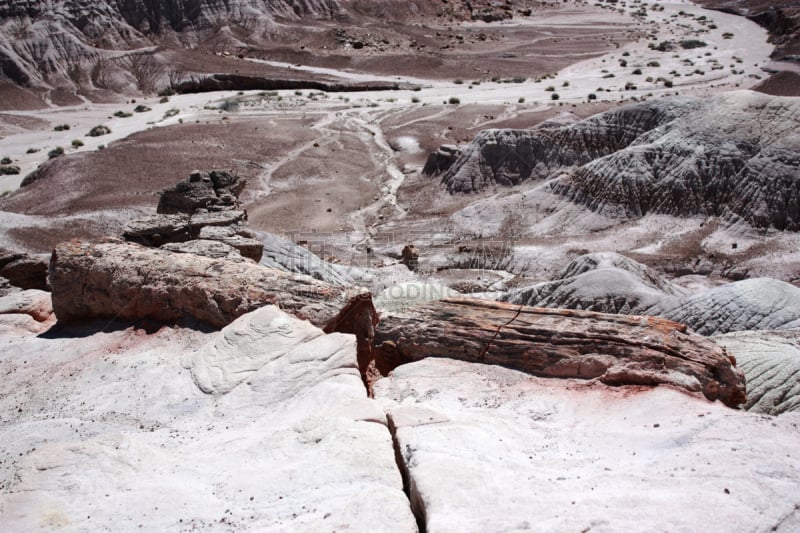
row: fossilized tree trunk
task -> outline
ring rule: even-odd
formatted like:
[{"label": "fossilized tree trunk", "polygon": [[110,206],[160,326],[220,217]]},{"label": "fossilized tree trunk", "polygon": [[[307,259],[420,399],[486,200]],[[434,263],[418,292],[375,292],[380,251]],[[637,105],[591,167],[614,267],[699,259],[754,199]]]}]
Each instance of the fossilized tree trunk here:
[{"label": "fossilized tree trunk", "polygon": [[579,311],[546,309],[469,299],[449,299],[411,308],[402,313],[383,317],[376,330],[373,353],[375,369],[383,375],[402,364],[430,357],[443,357],[500,365],[535,375],[549,377],[595,379],[610,385],[672,385],[734,407],[745,401],[745,378],[726,351],[710,340],[688,331],[685,325],[652,317],[628,316]]}]

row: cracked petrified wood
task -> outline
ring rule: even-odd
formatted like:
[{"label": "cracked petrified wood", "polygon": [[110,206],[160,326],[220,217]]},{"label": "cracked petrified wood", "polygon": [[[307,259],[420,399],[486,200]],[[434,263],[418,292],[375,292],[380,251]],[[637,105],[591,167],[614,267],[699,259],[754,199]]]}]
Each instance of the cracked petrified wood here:
[{"label": "cracked petrified wood", "polygon": [[[95,318],[118,318],[126,320],[153,319],[167,323],[190,318],[218,327],[224,326],[246,313],[270,303],[323,329],[336,318],[354,294],[307,276],[280,271],[248,262],[236,262],[150,248],[135,244],[116,241],[97,243],[71,241],[59,244],[53,252],[50,267],[53,307],[58,320],[66,322]],[[351,325],[352,333],[371,338],[371,333],[358,331],[357,325]],[[368,295],[359,295],[368,308],[372,305]]]},{"label": "cracked petrified wood", "polygon": [[685,325],[653,317],[629,316],[580,311],[538,308],[469,299],[448,299],[411,308],[402,313],[383,317],[376,330],[373,355],[376,369],[383,375],[402,364],[430,357],[442,357],[500,365],[543,377],[596,379],[608,385],[672,385],[694,393],[702,393],[708,400],[719,400],[732,407],[745,402],[745,379],[732,357],[711,340],[688,331]]}]

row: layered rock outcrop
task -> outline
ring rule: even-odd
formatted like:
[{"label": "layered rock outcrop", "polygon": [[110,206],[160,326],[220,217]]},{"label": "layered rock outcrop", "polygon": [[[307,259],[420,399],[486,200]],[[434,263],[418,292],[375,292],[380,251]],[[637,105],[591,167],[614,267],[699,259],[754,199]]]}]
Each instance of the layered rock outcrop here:
[{"label": "layered rock outcrop", "polygon": [[800,330],[800,289],[791,284],[770,278],[754,278],[721,285],[692,294],[643,265],[618,254],[598,253],[579,257],[568,265],[554,281],[512,290],[501,297],[503,301],[523,305],[585,310],[626,314],[654,315],[685,324],[702,335],[716,335],[745,330],[776,330],[793,331]]},{"label": "layered rock outcrop", "polygon": [[549,186],[552,191],[590,209],[614,216],[637,218],[650,213],[660,213],[678,216],[700,215],[724,217],[729,220],[743,220],[754,226],[800,231],[800,139],[795,133],[800,127],[800,105],[796,99],[739,91],[708,99],[674,98],[636,104],[613,110],[566,127],[531,130],[488,130],[479,134],[441,179],[450,192],[478,192],[492,185],[515,186],[538,180],[550,180]]},{"label": "layered rock outcrop", "polygon": [[207,173],[194,171],[188,179],[162,191],[157,209],[157,214],[132,221],[127,226],[123,235],[127,240],[154,247],[164,246],[171,251],[190,253],[212,257],[227,257],[235,259],[237,254],[257,262],[262,258],[263,245],[245,225],[247,217],[246,211],[240,209],[238,197],[246,185],[245,180],[223,171],[213,170]]},{"label": "layered rock outcrop", "polygon": [[397,366],[431,357],[445,357],[473,362],[496,364],[539,376],[566,378],[595,379],[608,385],[650,385],[669,384],[736,407],[745,401],[745,380],[734,360],[712,341],[687,331],[684,325],[656,318],[537,308],[466,299],[446,299],[382,317],[375,334],[375,367],[384,376]]},{"label": "layered rock outcrop", "polygon": [[687,295],[687,291],[663,278],[656,272],[641,264],[619,254],[611,253],[595,253],[581,256],[570,263],[553,281],[510,291],[500,298],[504,301],[531,306],[585,310],[609,313],[632,314],[655,314],[667,301]]},{"label": "layered rock outcrop", "polygon": [[736,357],[738,364],[747,378],[747,401],[743,407],[750,411],[774,415],[779,415],[793,411],[800,412],[800,333],[781,331],[745,331],[712,337],[716,342],[724,347]]}]

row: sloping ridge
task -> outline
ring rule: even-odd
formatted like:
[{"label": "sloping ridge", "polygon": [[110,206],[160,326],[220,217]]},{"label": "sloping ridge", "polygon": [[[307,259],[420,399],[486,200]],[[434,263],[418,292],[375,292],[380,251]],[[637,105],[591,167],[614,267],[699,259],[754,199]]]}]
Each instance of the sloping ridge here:
[{"label": "sloping ridge", "polygon": [[726,284],[694,294],[662,277],[658,273],[635,261],[615,253],[595,253],[578,257],[569,264],[555,280],[509,291],[502,300],[513,304],[625,314],[654,315],[685,324],[702,335],[717,335],[744,330],[771,330],[800,331],[800,289],[788,283],[770,278],[753,278]]},{"label": "sloping ridge", "polygon": [[0,5],[0,18],[9,20],[0,30],[0,73],[21,85],[84,85],[90,80],[97,86],[101,87],[100,79],[118,75],[100,72],[104,60],[121,61],[116,67],[142,77],[153,76],[161,67],[157,61],[146,56],[126,63],[119,51],[131,51],[137,55],[165,42],[176,40],[183,44],[195,46],[212,32],[228,26],[240,29],[257,40],[263,38],[276,24],[275,19],[294,19],[310,17],[331,19],[340,12],[340,2],[336,0],[204,0],[195,1],[175,0],[158,1],[152,0],[73,0],[56,0],[49,2],[13,2]]},{"label": "sloping ridge", "polygon": [[607,112],[566,127],[530,130],[489,130],[480,134],[441,179],[450,193],[478,192],[491,185],[518,185],[531,180],[549,180],[552,191],[593,210],[615,216],[638,218],[650,213],[684,216],[702,215],[723,217],[730,221],[743,220],[754,226],[800,231],[800,103],[797,99],[771,96],[747,91],[737,91],[709,99],[673,98],[637,104]]}]

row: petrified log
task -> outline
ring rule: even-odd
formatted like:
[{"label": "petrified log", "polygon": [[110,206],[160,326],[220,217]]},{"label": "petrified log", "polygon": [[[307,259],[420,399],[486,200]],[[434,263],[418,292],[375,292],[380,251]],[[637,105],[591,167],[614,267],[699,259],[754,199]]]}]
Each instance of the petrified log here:
[{"label": "petrified log", "polygon": [[442,357],[495,364],[545,377],[596,379],[608,385],[672,385],[694,393],[701,392],[709,400],[719,400],[729,406],[737,406],[745,401],[745,382],[743,374],[735,365],[735,360],[713,341],[688,331],[685,325],[653,317],[616,315],[583,311],[547,309],[468,299],[448,299],[408,309],[400,314],[383,317],[376,330],[373,354],[375,367],[383,375],[402,364],[430,357]]},{"label": "petrified log", "polygon": [[[117,241],[90,243],[72,241],[59,244],[53,253],[50,266],[53,307],[59,321],[67,322],[95,318],[119,318],[128,320],[151,319],[169,323],[190,317],[216,327],[223,327],[245,313],[268,304],[276,306],[323,329],[335,318],[355,294],[307,276],[280,271],[248,262],[236,262],[143,247],[136,244]],[[366,304],[360,311],[375,314],[369,295],[358,295]],[[371,331],[363,332],[353,325],[351,333],[371,338]]]}]

